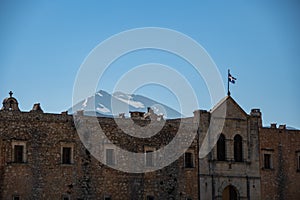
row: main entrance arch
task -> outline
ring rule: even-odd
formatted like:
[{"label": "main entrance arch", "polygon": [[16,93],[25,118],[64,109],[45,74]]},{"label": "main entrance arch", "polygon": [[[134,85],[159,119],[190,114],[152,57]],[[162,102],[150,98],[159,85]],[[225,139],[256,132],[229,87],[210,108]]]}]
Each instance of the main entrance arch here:
[{"label": "main entrance arch", "polygon": [[237,200],[239,199],[238,195],[238,191],[237,190],[234,186],[230,185],[226,187],[223,191],[222,196],[222,200]]}]

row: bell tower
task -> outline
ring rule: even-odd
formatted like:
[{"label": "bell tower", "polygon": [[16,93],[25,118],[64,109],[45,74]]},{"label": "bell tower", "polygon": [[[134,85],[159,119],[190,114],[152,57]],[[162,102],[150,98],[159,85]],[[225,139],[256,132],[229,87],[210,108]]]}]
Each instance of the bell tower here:
[{"label": "bell tower", "polygon": [[1,110],[14,111],[20,111],[19,107],[18,106],[18,100],[17,102],[16,98],[12,97],[13,93],[11,90],[9,93],[10,97],[4,99],[3,102],[3,106]]}]

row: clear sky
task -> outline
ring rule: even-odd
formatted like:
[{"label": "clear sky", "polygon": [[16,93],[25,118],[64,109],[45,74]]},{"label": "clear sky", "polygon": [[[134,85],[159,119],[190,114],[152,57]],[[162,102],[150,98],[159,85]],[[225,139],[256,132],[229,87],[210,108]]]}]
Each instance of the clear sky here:
[{"label": "clear sky", "polygon": [[[7,97],[10,90],[14,91],[14,96],[18,99],[21,109],[27,111],[31,109],[34,103],[40,102],[44,111],[59,113],[69,108],[72,103],[73,86],[79,67],[91,50],[104,40],[113,35],[129,29],[145,27],[160,27],[172,29],[186,34],[203,46],[213,59],[223,77],[225,86],[227,77],[227,69],[230,68],[233,75],[238,79],[235,85],[231,85],[232,96],[248,114],[252,108],[260,108],[263,114],[263,120],[266,125],[272,122],[300,128],[300,94],[299,90],[300,60],[300,1],[279,1],[275,0],[263,1],[259,0],[243,1],[131,1],[26,1],[1,0],[0,7],[0,99]],[[140,64],[152,62],[157,62],[171,66],[183,73],[193,86],[199,99],[200,109],[211,109],[207,88],[201,78],[195,76],[188,63],[177,57],[168,53],[152,50],[147,50],[130,54],[118,59],[107,73],[106,77],[99,84],[98,88],[111,92],[114,84],[123,73]],[[135,92],[142,94],[173,107],[177,108],[177,102],[173,95],[167,89],[156,86],[145,86]]]}]

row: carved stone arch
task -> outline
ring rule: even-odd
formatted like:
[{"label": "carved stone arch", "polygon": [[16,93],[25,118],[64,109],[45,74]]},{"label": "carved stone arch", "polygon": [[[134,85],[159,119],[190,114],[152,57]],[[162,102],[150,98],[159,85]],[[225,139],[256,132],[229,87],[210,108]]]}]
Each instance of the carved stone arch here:
[{"label": "carved stone arch", "polygon": [[240,199],[240,195],[239,190],[235,185],[231,184],[228,185],[223,189],[221,194],[222,200],[238,200]]},{"label": "carved stone arch", "polygon": [[[240,191],[242,191],[242,188],[238,185],[233,184],[233,183],[226,180],[224,180],[218,189],[218,196],[221,197],[222,197],[221,199],[224,200],[228,200],[223,198],[223,196],[223,193],[226,188],[230,186],[232,186],[235,190],[237,194],[237,199],[240,199]],[[231,200],[230,198],[229,200]]]}]

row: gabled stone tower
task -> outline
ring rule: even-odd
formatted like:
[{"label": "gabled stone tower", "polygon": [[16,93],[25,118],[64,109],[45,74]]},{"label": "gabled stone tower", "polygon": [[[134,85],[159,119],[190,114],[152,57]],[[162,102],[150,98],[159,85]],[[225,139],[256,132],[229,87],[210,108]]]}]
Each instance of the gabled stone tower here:
[{"label": "gabled stone tower", "polygon": [[[199,129],[200,145],[208,141],[214,143],[211,151],[204,158],[200,158],[199,163],[200,194],[202,199],[229,199],[261,199],[260,194],[260,179],[259,156],[259,128],[261,125],[261,114],[259,109],[252,109],[250,116],[239,106],[231,96],[227,96],[217,105],[211,111],[196,111],[200,117],[200,125]],[[209,124],[212,123],[213,127],[218,120],[223,120],[221,132],[217,133],[214,133],[214,128],[209,128]],[[205,141],[203,139],[206,134],[211,135],[209,140]],[[219,116],[218,113],[222,113],[224,111],[224,116]]]}]

